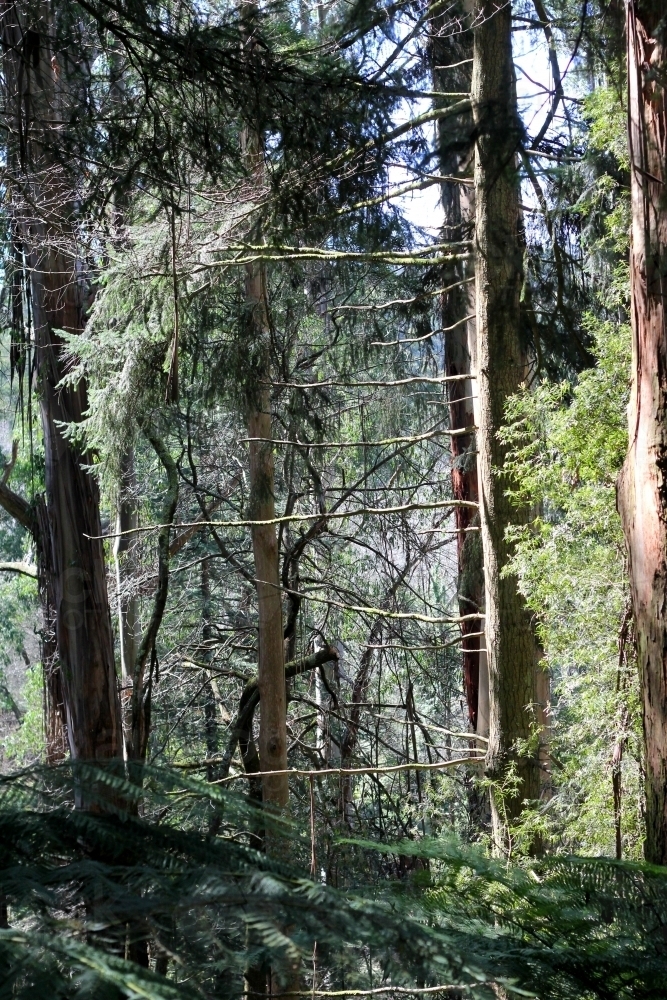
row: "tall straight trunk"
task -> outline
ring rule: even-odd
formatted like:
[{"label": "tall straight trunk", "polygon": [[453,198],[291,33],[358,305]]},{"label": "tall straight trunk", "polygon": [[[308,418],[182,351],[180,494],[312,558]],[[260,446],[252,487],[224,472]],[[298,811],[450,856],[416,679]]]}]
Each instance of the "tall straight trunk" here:
[{"label": "tall straight trunk", "polygon": [[667,292],[667,214],[665,198],[667,179],[667,104],[665,94],[666,69],[663,0],[631,0],[627,6],[628,69],[632,215],[631,275],[633,348],[633,379],[629,412],[629,450],[618,482],[618,504],[626,538],[641,687],[646,758],[646,831],[645,854],[648,861],[667,865],[667,478],[667,336],[665,296]]},{"label": "tall straight trunk", "polygon": [[516,164],[522,129],[517,112],[511,41],[512,5],[497,6],[492,0],[479,0],[476,13],[472,93],[476,138],[475,161],[475,195],[477,366],[479,402],[478,454],[481,528],[484,557],[486,634],[489,680],[489,742],[486,773],[495,781],[491,796],[494,839],[497,851],[506,846],[507,824],[520,815],[523,800],[538,798],[540,788],[538,755],[518,752],[517,741],[531,739],[534,680],[538,653],[532,626],[514,576],[503,573],[512,555],[505,535],[509,526],[527,520],[530,511],[516,509],[505,494],[508,484],[502,475],[507,451],[497,439],[508,397],[517,390],[525,375],[525,362],[519,339],[519,300],[522,281],[522,244],[520,232],[519,183]]},{"label": "tall straight trunk", "polygon": [[[473,268],[468,261],[450,266],[443,274],[443,285],[450,290],[443,293],[441,305],[442,326],[445,330],[444,346],[446,375],[458,378],[448,385],[450,427],[455,430],[473,427],[476,422],[476,382],[474,378],[474,360],[476,356],[476,337]],[[480,677],[480,652],[484,648],[482,619],[469,618],[475,612],[484,610],[484,586],[482,554],[477,517],[473,508],[462,506],[455,509],[458,576],[459,611],[466,619],[462,624],[462,655],[463,683],[470,726],[475,732],[478,728]],[[470,66],[467,61],[472,55],[472,38],[470,30],[452,34],[450,9],[432,20],[430,50],[434,91],[439,92],[464,92],[470,89]],[[443,239],[455,242],[470,238],[474,219],[474,191],[470,185],[445,180],[441,185],[441,199],[445,220]],[[452,493],[456,500],[478,502],[478,477],[475,433],[450,436]],[[460,122],[458,133],[452,133],[451,121],[441,120],[438,125],[438,148],[441,174],[445,177],[467,174],[470,167],[472,122],[466,115]],[[465,5],[461,4],[460,17],[466,19]],[[482,678],[482,687],[488,686],[487,678]],[[487,669],[484,657],[481,667]]]},{"label": "tall straight trunk", "polygon": [[[63,435],[64,425],[80,422],[88,406],[85,384],[57,388],[64,374],[63,341],[56,331],[81,332],[84,326],[85,290],[78,266],[75,236],[69,222],[73,209],[67,182],[49,150],[68,99],[66,67],[59,66],[59,55],[50,49],[50,39],[54,36],[52,6],[44,2],[36,7],[31,21],[22,25],[17,4],[5,3],[1,7],[5,78],[11,135],[20,138],[19,146],[8,151],[8,162],[18,175],[19,184],[11,188],[12,210],[22,239],[24,259],[29,275],[36,372],[44,439],[47,519],[42,555],[52,601],[69,747],[74,760],[103,760],[121,755],[121,727],[97,485],[84,466],[92,464],[92,456],[80,453]],[[20,191],[29,192],[24,201]]]},{"label": "tall straight trunk", "polygon": [[[259,757],[262,772],[284,771],[287,767],[286,701],[282,603],[277,530],[274,523],[252,526],[252,540],[258,601],[259,630],[258,679],[260,694]],[[274,478],[274,459],[271,441],[272,433],[270,381],[270,333],[267,314],[265,269],[262,262],[247,264],[245,292],[252,352],[254,360],[253,381],[248,387],[247,430],[250,441],[250,515],[253,520],[270,522],[275,519]],[[287,806],[289,795],[287,774],[273,776],[264,774],[262,784],[264,801],[282,807]]]},{"label": "tall straight trunk", "polygon": [[[258,684],[260,693],[259,758],[262,772],[285,771],[287,767],[286,692],[284,635],[278,535],[275,523],[255,524],[251,530],[258,604]],[[246,417],[249,442],[249,512],[251,520],[269,522],[275,520],[275,472],[272,439],[271,402],[271,334],[269,322],[265,263],[261,259],[247,263],[245,271],[245,311],[249,373],[246,383]],[[250,183],[251,198],[259,202],[266,186],[263,140],[259,129],[245,129],[242,140],[245,165]],[[262,779],[263,800],[282,809],[288,805],[289,787],[287,774],[265,775]],[[242,10],[248,58],[252,60],[254,23],[259,7],[252,0]],[[262,243],[261,220],[254,223],[253,242]]]},{"label": "tall straight trunk", "polygon": [[53,584],[57,639],[70,750],[73,759],[101,759],[118,757],[121,751],[120,715],[99,506],[99,495],[96,483],[83,466],[92,464],[92,456],[81,455],[63,437],[63,425],[80,422],[87,407],[85,386],[55,389],[64,373],[60,359],[62,345],[54,330],[81,331],[84,326],[75,299],[74,271],[71,264],[50,254],[47,261],[36,251],[33,266],[33,308],[40,386],[40,401],[45,447],[46,496],[50,530],[50,574]]}]

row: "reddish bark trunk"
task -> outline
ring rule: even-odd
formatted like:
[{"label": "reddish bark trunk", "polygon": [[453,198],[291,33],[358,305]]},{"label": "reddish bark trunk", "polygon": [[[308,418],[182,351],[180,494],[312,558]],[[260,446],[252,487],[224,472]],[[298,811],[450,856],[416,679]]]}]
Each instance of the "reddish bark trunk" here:
[{"label": "reddish bark trunk", "polygon": [[633,380],[629,413],[629,450],[618,482],[618,505],[626,537],[642,696],[646,762],[646,858],[653,863],[667,864],[667,332],[665,310],[667,287],[667,217],[665,187],[667,180],[667,107],[665,92],[664,24],[660,41],[655,37],[665,10],[661,0],[644,0],[627,4],[629,112],[629,142],[631,165],[632,221],[631,270],[633,349]]},{"label": "reddish bark trunk", "polygon": [[55,331],[80,332],[84,324],[85,289],[77,259],[75,237],[70,225],[71,195],[49,148],[68,96],[56,53],[51,51],[49,39],[54,37],[50,4],[40,4],[29,24],[23,24],[18,6],[7,2],[0,7],[9,134],[20,141],[8,150],[8,161],[21,182],[11,189],[13,218],[21,235],[29,279],[36,371],[45,446],[46,510],[41,553],[55,625],[68,742],[73,760],[100,760],[119,757],[121,750],[120,716],[97,486],[84,467],[92,463],[92,456],[79,453],[63,436],[63,425],[80,422],[87,408],[86,385],[58,387],[65,372],[62,339]]},{"label": "reddish bark trunk", "polygon": [[[461,263],[446,270],[443,275],[443,285],[452,289],[442,296],[442,325],[446,332],[444,340],[446,375],[458,377],[473,374],[475,340],[473,268],[469,263]],[[440,92],[470,90],[470,58],[472,54],[472,37],[469,31],[452,34],[449,9],[446,14],[435,18],[432,25],[431,53],[434,90]],[[459,507],[455,511],[458,571],[459,610],[462,617],[467,617],[484,607],[484,584],[481,547],[477,531],[478,519],[473,508]],[[480,669],[483,623],[481,618],[462,622],[462,662],[463,684],[471,729],[477,730]],[[450,437],[452,494],[456,500],[478,501],[478,477],[475,434]],[[448,181],[441,184],[441,199],[446,220],[442,239],[456,241],[470,238],[474,216],[474,199],[471,186]],[[438,137],[440,168],[443,176],[464,175],[470,171],[472,118],[461,117],[461,135],[452,135],[450,121],[439,122]],[[471,377],[450,383],[448,391],[450,427],[457,430],[475,425],[474,404],[475,385]]]}]

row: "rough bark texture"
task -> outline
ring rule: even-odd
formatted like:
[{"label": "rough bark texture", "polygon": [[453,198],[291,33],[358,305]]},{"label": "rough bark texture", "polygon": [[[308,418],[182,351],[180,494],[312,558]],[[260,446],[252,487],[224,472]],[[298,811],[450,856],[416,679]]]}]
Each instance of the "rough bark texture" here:
[{"label": "rough bark texture", "polygon": [[[524,799],[538,798],[540,787],[537,754],[519,754],[516,742],[530,739],[537,653],[533,630],[514,576],[502,575],[511,555],[505,530],[530,512],[516,510],[505,495],[507,484],[502,475],[506,455],[497,435],[504,418],[505,402],[524,379],[524,363],[519,338],[519,299],[522,280],[522,247],[519,228],[519,185],[516,164],[521,132],[516,106],[511,40],[511,4],[500,7],[490,0],[478,4],[475,32],[472,94],[476,139],[475,174],[476,221],[476,299],[479,412],[478,448],[480,506],[485,578],[486,640],[488,657],[490,726],[486,773],[497,783],[491,799],[494,837],[498,851],[506,845],[506,823],[519,815]],[[507,778],[515,772],[517,787],[512,790]]]},{"label": "rough bark texture", "polygon": [[[252,527],[252,539],[258,600],[259,632],[258,683],[261,701],[259,736],[259,756],[262,773],[287,769],[286,701],[282,603],[277,530],[275,524],[265,524]],[[250,442],[250,516],[253,520],[268,521],[275,519],[274,485],[274,459],[271,441],[272,436],[270,391],[268,382],[270,370],[270,334],[267,315],[264,265],[260,262],[246,265],[246,300],[252,351],[255,363],[253,384],[248,386],[247,426]],[[282,808],[288,804],[289,790],[287,775],[262,777],[263,800]]]},{"label": "rough bark texture", "polygon": [[[445,330],[445,367],[447,376],[475,375],[473,360],[476,354],[476,338],[473,266],[467,261],[450,266],[443,274],[443,286],[450,289],[442,295],[442,326]],[[434,90],[438,92],[467,92],[470,88],[470,64],[465,61],[472,56],[472,36],[470,30],[453,33],[449,8],[445,14],[435,18],[432,26],[431,53]],[[484,609],[484,586],[482,552],[477,526],[479,522],[473,508],[456,507],[459,611],[465,617]],[[470,725],[473,730],[477,730],[480,675],[480,651],[483,647],[483,619],[468,619],[461,625],[463,681]],[[474,193],[471,186],[450,181],[441,183],[441,198],[445,220],[443,239],[456,242],[471,238],[474,216]],[[478,477],[475,434],[452,435],[450,439],[452,492],[455,500],[478,501]],[[462,176],[470,172],[472,120],[467,116],[460,116],[460,133],[452,132],[451,121],[440,121],[438,125],[438,147],[441,175],[446,176]],[[476,381],[471,378],[450,383],[448,388],[450,427],[456,430],[475,426],[475,409]],[[460,18],[466,24],[466,13],[461,9]]]},{"label": "rough bark texture", "polygon": [[121,751],[121,725],[97,486],[84,467],[93,460],[63,438],[62,426],[80,421],[87,407],[86,385],[57,387],[66,372],[63,359],[63,343],[56,330],[79,333],[84,327],[87,290],[78,265],[75,236],[71,226],[71,197],[65,180],[50,151],[49,141],[56,133],[68,101],[66,67],[61,66],[59,54],[50,50],[50,39],[54,37],[51,6],[45,2],[34,9],[30,23],[22,23],[18,5],[6,3],[1,7],[5,81],[10,135],[19,141],[7,158],[20,177],[22,192],[30,192],[26,200],[10,184],[13,218],[22,241],[22,264],[29,274],[36,375],[44,436],[45,458],[46,508],[42,555],[53,607],[70,754],[74,760],[100,760],[118,757]]},{"label": "rough bark texture", "polygon": [[665,96],[665,9],[662,0],[627,3],[629,111],[629,141],[631,164],[632,220],[631,273],[633,346],[633,381],[629,414],[629,449],[618,483],[618,504],[626,537],[643,706],[643,718],[646,755],[646,860],[667,865],[667,335],[665,309],[667,286],[667,160],[667,106]]}]

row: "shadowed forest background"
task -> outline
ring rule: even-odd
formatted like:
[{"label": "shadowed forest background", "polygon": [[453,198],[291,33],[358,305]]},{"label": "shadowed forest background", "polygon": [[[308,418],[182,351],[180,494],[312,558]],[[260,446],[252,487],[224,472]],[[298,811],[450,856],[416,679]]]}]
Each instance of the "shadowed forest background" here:
[{"label": "shadowed forest background", "polygon": [[658,998],[667,996],[667,428],[667,97],[667,14],[660,0],[344,0],[164,0],[2,0],[0,99],[2,266],[0,281],[0,999],[301,997]]}]

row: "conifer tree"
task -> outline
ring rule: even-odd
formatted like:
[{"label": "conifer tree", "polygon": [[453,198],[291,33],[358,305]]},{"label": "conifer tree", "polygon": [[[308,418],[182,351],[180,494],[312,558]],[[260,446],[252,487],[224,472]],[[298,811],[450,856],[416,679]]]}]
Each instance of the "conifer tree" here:
[{"label": "conifer tree", "polygon": [[505,450],[498,437],[507,401],[525,378],[525,356],[519,340],[519,301],[522,279],[522,248],[520,234],[518,159],[522,130],[517,111],[511,40],[512,7],[508,3],[498,11],[493,4],[481,3],[476,11],[472,89],[473,114],[476,128],[475,165],[475,204],[477,368],[479,403],[478,459],[485,588],[485,629],[489,677],[489,741],[486,771],[492,779],[492,818],[496,850],[506,849],[508,823],[520,814],[524,801],[539,797],[539,771],[537,754],[530,749],[537,649],[533,628],[515,576],[508,573],[510,554],[507,529],[529,513],[518,511],[508,496],[503,474]]}]

